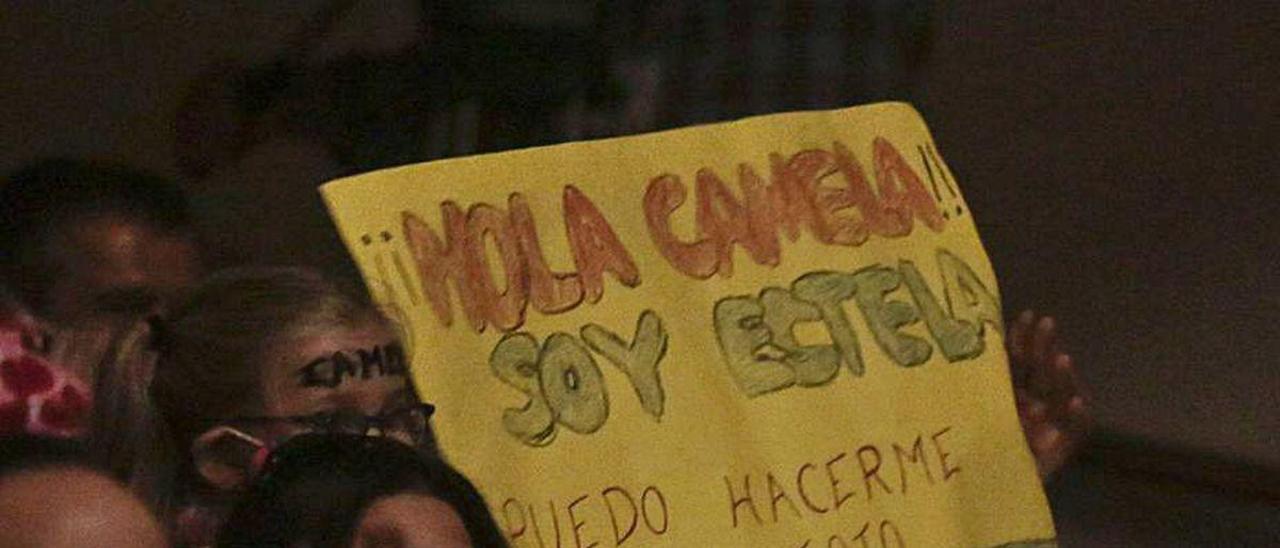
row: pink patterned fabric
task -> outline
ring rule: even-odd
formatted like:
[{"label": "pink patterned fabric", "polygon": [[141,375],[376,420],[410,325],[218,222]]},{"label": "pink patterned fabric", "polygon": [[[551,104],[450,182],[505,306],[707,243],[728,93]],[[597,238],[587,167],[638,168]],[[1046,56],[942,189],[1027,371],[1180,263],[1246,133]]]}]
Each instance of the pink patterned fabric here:
[{"label": "pink patterned fabric", "polygon": [[90,394],[81,381],[33,351],[30,347],[38,332],[33,321],[20,315],[0,319],[0,435],[21,434],[73,437],[83,434],[86,427],[91,406]]}]

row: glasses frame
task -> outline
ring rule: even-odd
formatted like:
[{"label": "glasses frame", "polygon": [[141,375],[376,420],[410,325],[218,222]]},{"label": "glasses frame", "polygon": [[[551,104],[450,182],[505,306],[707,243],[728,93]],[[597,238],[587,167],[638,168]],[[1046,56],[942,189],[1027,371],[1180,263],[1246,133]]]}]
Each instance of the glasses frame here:
[{"label": "glasses frame", "polygon": [[376,428],[383,437],[393,432],[404,432],[402,428],[395,425],[394,421],[400,416],[412,413],[418,413],[422,415],[421,425],[412,431],[405,432],[410,435],[414,443],[421,443],[425,440],[430,429],[429,422],[436,409],[433,404],[421,402],[376,415],[366,415],[352,412],[336,411],[326,411],[303,415],[281,416],[239,416],[228,419],[224,423],[245,425],[271,423],[291,423],[302,428],[307,432],[324,433],[346,433],[366,436]]}]

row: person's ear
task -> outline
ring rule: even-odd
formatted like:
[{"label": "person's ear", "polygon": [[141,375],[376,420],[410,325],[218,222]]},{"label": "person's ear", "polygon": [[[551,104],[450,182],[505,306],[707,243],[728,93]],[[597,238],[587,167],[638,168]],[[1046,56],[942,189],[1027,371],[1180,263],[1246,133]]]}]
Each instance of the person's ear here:
[{"label": "person's ear", "polygon": [[192,453],[195,470],[209,484],[221,490],[236,490],[247,486],[262,465],[268,450],[265,444],[256,438],[229,426],[218,426],[207,431],[195,439],[192,444]]}]

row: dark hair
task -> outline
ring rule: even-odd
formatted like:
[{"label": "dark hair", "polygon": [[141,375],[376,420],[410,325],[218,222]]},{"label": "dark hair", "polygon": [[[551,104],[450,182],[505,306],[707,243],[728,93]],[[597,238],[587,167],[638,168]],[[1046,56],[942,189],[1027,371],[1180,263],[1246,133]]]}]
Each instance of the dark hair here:
[{"label": "dark hair", "polygon": [[118,215],[166,232],[194,235],[192,219],[187,198],[179,187],[162,177],[118,164],[67,159],[49,159],[30,164],[10,174],[0,188],[0,275],[27,305],[36,310],[43,309],[45,294],[58,273],[47,255],[47,244],[57,228],[68,220],[101,215]]},{"label": "dark hair", "polygon": [[385,438],[334,434],[305,434],[292,439],[274,452],[256,483],[240,501],[222,526],[218,538],[218,546],[293,546],[336,547],[349,545],[364,512],[377,500],[390,495],[411,493],[431,496],[447,504],[459,514],[474,547],[507,547],[506,543],[482,498],[468,479],[442,460],[424,455],[403,444]]}]

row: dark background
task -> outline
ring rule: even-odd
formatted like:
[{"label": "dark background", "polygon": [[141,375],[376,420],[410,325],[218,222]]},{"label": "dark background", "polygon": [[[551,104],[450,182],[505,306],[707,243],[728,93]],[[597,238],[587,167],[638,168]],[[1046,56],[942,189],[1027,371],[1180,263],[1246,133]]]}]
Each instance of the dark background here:
[{"label": "dark background", "polygon": [[[1280,530],[1280,378],[1276,357],[1280,350],[1280,262],[1276,261],[1277,208],[1280,15],[1273,2],[1022,2],[991,0],[948,4],[934,9],[930,53],[915,80],[915,102],[929,121],[941,151],[961,180],[1000,278],[1006,304],[1056,314],[1091,391],[1100,434],[1081,462],[1050,487],[1065,545],[1267,544]],[[174,0],[150,3],[11,3],[2,8],[0,62],[0,170],[52,154],[121,160],[177,177],[172,120],[190,80],[215,63],[265,61],[280,52],[283,32],[314,12],[320,3],[215,3]],[[344,260],[311,188],[338,170],[308,143],[284,139],[264,143],[243,160],[254,176],[222,172],[188,185],[223,245],[238,246],[245,257],[336,265]],[[415,31],[402,23],[414,4],[364,2],[347,17],[320,51],[389,51]],[[546,28],[574,28],[590,21],[591,2],[493,2],[499,16]],[[278,229],[265,234],[255,228],[268,218]]]}]

